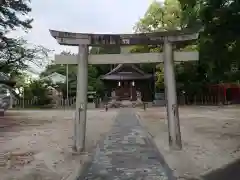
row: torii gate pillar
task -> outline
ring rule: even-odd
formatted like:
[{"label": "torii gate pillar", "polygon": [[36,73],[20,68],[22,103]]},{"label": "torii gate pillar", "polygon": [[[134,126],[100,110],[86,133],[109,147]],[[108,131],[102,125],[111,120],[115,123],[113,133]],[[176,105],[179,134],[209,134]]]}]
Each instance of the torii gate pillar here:
[{"label": "torii gate pillar", "polygon": [[169,146],[173,149],[182,149],[181,136],[180,127],[179,116],[177,100],[176,87],[174,64],[173,54],[172,43],[170,42],[166,39],[164,42],[163,48],[164,58],[164,73],[165,95],[167,102],[167,108],[168,124],[169,142]]},{"label": "torii gate pillar", "polygon": [[88,46],[86,45],[79,45],[78,48],[78,52],[77,79],[77,83],[76,104],[75,118],[74,133],[74,142],[73,147],[74,151],[76,151],[81,152],[85,150],[86,127],[87,111],[87,99],[88,79]]}]

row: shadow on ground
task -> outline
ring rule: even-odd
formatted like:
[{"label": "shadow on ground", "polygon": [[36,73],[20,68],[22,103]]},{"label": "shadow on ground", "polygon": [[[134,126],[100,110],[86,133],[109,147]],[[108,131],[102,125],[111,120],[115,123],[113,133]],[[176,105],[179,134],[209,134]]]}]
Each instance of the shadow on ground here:
[{"label": "shadow on ground", "polygon": [[207,174],[202,176],[203,180],[239,180],[240,178],[240,159],[224,167],[213,171]]}]

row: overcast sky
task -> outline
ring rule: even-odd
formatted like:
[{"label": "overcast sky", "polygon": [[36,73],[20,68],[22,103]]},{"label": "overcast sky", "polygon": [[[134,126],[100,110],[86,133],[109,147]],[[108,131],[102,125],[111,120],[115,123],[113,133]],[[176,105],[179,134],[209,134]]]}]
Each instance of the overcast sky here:
[{"label": "overcast sky", "polygon": [[[69,49],[68,47],[64,47],[57,44],[55,40],[51,37],[49,33],[49,29],[61,30],[68,31],[77,32],[100,33],[128,33],[132,32],[134,24],[143,16],[147,9],[151,1],[149,0],[32,0],[31,6],[32,8],[32,13],[29,15],[34,18],[33,27],[31,31],[27,35],[22,32],[15,32],[14,35],[20,36],[24,35],[24,37],[32,43],[36,44],[40,44],[58,53],[65,49]],[[69,48],[74,52],[76,52],[76,48]]]},{"label": "overcast sky", "polygon": [[50,36],[49,29],[58,30],[68,31],[72,32],[101,33],[132,33],[134,24],[143,16],[146,11],[152,0],[32,0],[31,6],[33,11],[29,15],[34,18],[33,27],[27,34],[21,31],[16,31],[10,35],[17,36],[22,36],[26,39],[31,43],[38,45],[42,45],[50,50],[54,50],[54,54],[59,53],[63,50],[69,50],[73,52],[77,52],[77,47],[70,47],[62,46],[58,45],[55,39]]}]

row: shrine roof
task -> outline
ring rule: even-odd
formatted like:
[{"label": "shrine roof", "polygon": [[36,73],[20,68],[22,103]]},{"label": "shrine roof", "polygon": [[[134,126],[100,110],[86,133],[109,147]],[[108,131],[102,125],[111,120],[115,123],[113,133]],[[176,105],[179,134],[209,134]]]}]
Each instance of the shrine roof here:
[{"label": "shrine roof", "polygon": [[129,64],[119,64],[119,65],[108,73],[102,76],[101,79],[104,80],[138,80],[149,79],[153,77],[153,75],[151,74],[147,74],[145,73],[135,65]]}]

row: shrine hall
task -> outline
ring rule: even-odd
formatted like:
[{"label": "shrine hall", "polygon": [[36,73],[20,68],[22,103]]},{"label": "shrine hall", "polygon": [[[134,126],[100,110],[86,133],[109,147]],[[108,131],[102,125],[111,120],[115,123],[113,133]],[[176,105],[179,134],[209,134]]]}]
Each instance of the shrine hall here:
[{"label": "shrine hall", "polygon": [[142,101],[150,102],[153,101],[154,93],[154,75],[143,72],[137,65],[131,64],[119,64],[113,69],[108,73],[102,76],[101,79],[104,83],[106,90],[108,96],[114,96],[118,98],[118,100],[126,100],[135,101],[137,100],[137,96],[140,94]]}]

